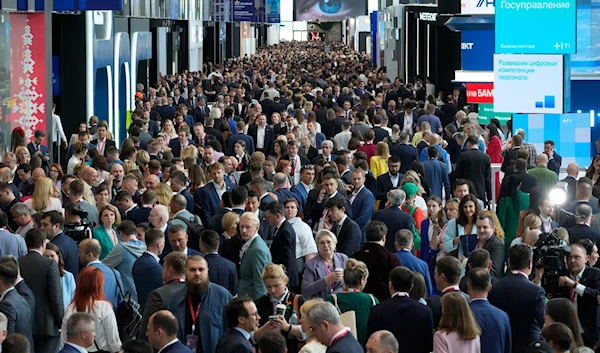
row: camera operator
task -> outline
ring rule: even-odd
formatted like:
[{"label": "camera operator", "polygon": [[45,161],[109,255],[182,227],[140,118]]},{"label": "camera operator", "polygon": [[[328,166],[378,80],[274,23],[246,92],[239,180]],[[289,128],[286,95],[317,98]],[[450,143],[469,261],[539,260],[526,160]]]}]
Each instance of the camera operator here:
[{"label": "camera operator", "polygon": [[84,211],[79,203],[71,202],[65,206],[65,221],[64,232],[78,243],[87,238],[92,238],[92,230],[96,224],[93,223],[85,223],[85,220],[88,214],[88,213]]},{"label": "camera operator", "polygon": [[569,276],[563,276],[559,277],[559,284],[562,288],[562,293],[564,297],[568,298],[576,305],[579,318],[581,324],[584,332],[583,336],[585,345],[593,347],[600,338],[599,316],[597,296],[600,294],[600,269],[586,266],[588,256],[585,247],[577,242],[571,245],[571,252],[568,259]]}]

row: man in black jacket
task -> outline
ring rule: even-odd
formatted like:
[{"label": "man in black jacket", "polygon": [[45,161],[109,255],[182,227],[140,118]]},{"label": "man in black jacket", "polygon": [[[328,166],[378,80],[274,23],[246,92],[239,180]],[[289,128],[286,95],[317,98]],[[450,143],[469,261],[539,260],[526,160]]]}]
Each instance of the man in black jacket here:
[{"label": "man in black jacket", "polygon": [[258,325],[260,317],[254,301],[250,297],[242,296],[234,299],[225,306],[225,313],[229,329],[218,341],[215,352],[218,353],[256,353],[251,339],[251,333],[258,329]]},{"label": "man in black jacket", "polygon": [[265,212],[266,217],[272,227],[274,227],[273,237],[273,241],[270,248],[272,263],[284,265],[289,279],[288,286],[293,291],[299,289],[299,284],[298,271],[296,268],[296,234],[290,223],[286,219],[284,215],[284,210],[283,203],[276,201],[272,201],[267,206]]},{"label": "man in black jacket", "polygon": [[479,149],[478,144],[479,143],[478,138],[474,136],[468,137],[466,142],[468,150],[461,153],[455,171],[457,179],[467,179],[472,181],[474,185],[473,193],[477,196],[477,198],[484,201],[493,199],[494,197],[491,191],[491,172],[490,157],[485,153]]},{"label": "man in black jacket", "polygon": [[462,268],[460,261],[456,257],[448,256],[440,259],[435,263],[434,277],[437,287],[441,292],[441,294],[430,297],[427,301],[427,306],[432,309],[432,314],[434,327],[438,327],[442,314],[441,298],[446,294],[452,292],[458,292],[463,295],[469,302],[469,295],[461,291],[460,292],[459,284]]},{"label": "man in black jacket", "polygon": [[29,341],[30,345],[33,345],[32,330],[32,312],[27,302],[18,292],[15,287],[19,271],[19,266],[16,259],[11,256],[4,256],[0,258],[0,290],[3,294],[0,303],[0,312],[4,314],[8,321],[7,330],[7,334],[19,333],[24,335]]}]

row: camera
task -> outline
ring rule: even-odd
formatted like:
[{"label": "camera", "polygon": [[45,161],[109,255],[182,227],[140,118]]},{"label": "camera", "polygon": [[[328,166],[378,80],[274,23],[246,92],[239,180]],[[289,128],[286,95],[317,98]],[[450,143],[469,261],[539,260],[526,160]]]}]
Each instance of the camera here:
[{"label": "camera", "polygon": [[546,292],[546,296],[550,299],[561,295],[561,290],[558,281],[560,276],[568,276],[569,272],[567,265],[567,260],[571,250],[570,246],[563,240],[560,239],[555,229],[550,233],[545,232],[541,234],[537,242],[533,248],[533,262],[536,268],[543,268],[544,272],[542,279],[541,285]]},{"label": "camera", "polygon": [[[71,238],[78,244],[85,239],[92,238],[92,229],[97,225],[93,222],[85,223],[82,220],[77,222],[67,223],[64,224],[64,233]],[[71,211],[72,215],[78,216],[82,219],[87,219],[88,213],[83,211],[80,208],[76,207]]]}]

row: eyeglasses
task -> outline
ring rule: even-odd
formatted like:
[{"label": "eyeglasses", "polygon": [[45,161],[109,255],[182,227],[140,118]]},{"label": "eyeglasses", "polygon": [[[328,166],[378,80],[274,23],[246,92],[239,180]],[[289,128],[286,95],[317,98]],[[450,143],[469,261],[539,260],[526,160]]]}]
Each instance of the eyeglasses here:
[{"label": "eyeglasses", "polygon": [[301,172],[307,169],[312,170],[314,170],[315,166],[314,168],[314,165],[304,165],[303,167],[302,165]]}]

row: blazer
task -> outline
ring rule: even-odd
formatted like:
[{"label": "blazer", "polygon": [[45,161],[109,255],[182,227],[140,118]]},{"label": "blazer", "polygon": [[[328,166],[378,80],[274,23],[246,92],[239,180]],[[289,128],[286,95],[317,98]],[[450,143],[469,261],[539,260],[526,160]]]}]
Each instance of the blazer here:
[{"label": "blazer", "polygon": [[230,328],[219,340],[216,347],[215,353],[256,353],[254,347],[250,341],[245,338],[242,333],[237,330]]},{"label": "blazer", "polygon": [[62,255],[64,262],[64,269],[70,272],[74,275],[75,280],[77,279],[79,272],[79,251],[77,243],[71,238],[65,234],[61,232],[52,238],[50,242],[56,245],[59,249]]},{"label": "blazer", "polygon": [[[169,147],[170,147],[174,157],[180,157],[181,155],[181,143],[178,138],[172,138],[169,143]],[[195,143],[192,139],[188,139],[188,145],[194,145],[195,147]]]},{"label": "blazer", "polygon": [[132,269],[132,274],[138,297],[138,302],[140,306],[140,311],[143,311],[148,297],[151,292],[163,285],[162,278],[163,266],[161,266],[151,254],[144,252],[134,263]]},{"label": "blazer", "polygon": [[371,269],[369,278],[363,290],[366,293],[374,294],[380,302],[390,298],[389,287],[389,274],[391,270],[398,266],[402,265],[400,259],[384,247],[376,243],[365,243],[361,249],[352,256],[352,257],[365,263],[369,269]]},{"label": "blazer", "polygon": [[250,136],[243,133],[238,133],[231,135],[228,139],[227,153],[226,154],[231,156],[235,156],[234,146],[237,141],[242,140],[246,143],[246,150],[250,155],[255,152],[255,143],[253,137]]},{"label": "blazer", "polygon": [[411,163],[418,158],[418,153],[417,149],[413,146],[408,144],[402,144],[400,143],[393,146],[390,151],[390,155],[395,155],[399,157],[401,161],[400,172],[401,174],[405,174],[410,168]]},{"label": "blazer", "polygon": [[262,238],[258,235],[252,242],[241,259],[239,281],[239,295],[249,295],[254,301],[267,293],[267,292],[262,279],[262,271],[267,264],[272,262],[271,254],[266,244]]},{"label": "blazer", "polygon": [[204,111],[200,106],[196,106],[192,111],[191,113],[194,118],[195,122],[200,122],[204,124],[207,117],[209,117],[210,112],[210,108],[208,106],[204,106]]},{"label": "blazer", "polygon": [[111,268],[104,264],[99,261],[95,261],[88,264],[88,266],[92,266],[98,268],[103,272],[104,276],[104,292],[106,300],[112,304],[113,308],[117,308],[119,304],[123,301],[123,297],[120,289],[118,283],[120,283],[123,288],[122,282],[121,275],[119,271],[115,269],[114,272]]},{"label": "blazer", "polygon": [[[151,292],[147,299],[142,318],[141,325],[142,328],[146,327],[151,316],[158,311],[162,310],[166,310],[171,302],[174,293],[183,288],[185,288],[185,279],[173,280],[161,287]],[[138,335],[138,339],[148,340],[144,329],[140,329]]]},{"label": "blazer", "polygon": [[[274,129],[267,125],[265,128],[265,132],[263,149],[264,153],[268,156],[271,152],[273,148],[273,144],[275,140],[275,134]],[[254,148],[256,149],[258,125],[251,125],[248,130],[248,135],[253,139],[254,143]]]},{"label": "blazer", "polygon": [[361,231],[357,223],[347,216],[340,228],[336,223],[332,229],[334,229],[333,233],[335,234],[338,240],[337,247],[336,247],[338,252],[346,254],[348,256],[350,256],[360,249],[362,243],[363,236]]},{"label": "blazer", "polygon": [[203,255],[206,261],[210,270],[210,281],[225,288],[233,295],[237,294],[238,290],[238,277],[236,265],[231,261],[221,256],[217,253],[210,253]]},{"label": "blazer", "polygon": [[490,255],[492,263],[492,267],[490,273],[492,277],[501,277],[504,272],[505,252],[505,247],[503,242],[494,234],[482,247],[483,249],[487,250]]},{"label": "blazer", "polygon": [[559,174],[562,163],[562,157],[558,154],[555,151],[554,154],[553,158],[549,159],[548,165],[548,169],[552,170],[553,171],[558,175]]},{"label": "blazer", "polygon": [[364,353],[364,349],[353,335],[349,331],[348,333],[334,341],[331,345],[327,348],[326,353]]},{"label": "blazer", "polygon": [[[20,295],[25,299],[30,309],[32,319],[34,317],[35,311],[35,297],[33,293],[29,287],[25,282],[26,281],[22,280],[18,282],[17,282],[15,286],[15,288]],[[33,326],[33,321],[31,321],[31,326]]]},{"label": "blazer", "polygon": [[443,331],[438,331],[434,333],[434,344],[433,351],[436,353],[451,353],[455,352],[466,353],[478,353],[482,352],[481,345],[480,336],[476,336],[473,340],[461,340],[456,331],[450,333]]},{"label": "blazer", "polygon": [[408,229],[412,231],[414,227],[414,219],[406,211],[401,210],[399,206],[394,206],[388,208],[376,211],[373,216],[373,220],[381,221],[386,224],[388,231],[386,237],[386,242],[385,247],[390,251],[394,252],[396,251],[394,243],[395,241],[395,236],[398,231],[402,229]]},{"label": "blazer", "polygon": [[425,174],[427,178],[428,183],[431,188],[431,194],[442,198],[442,183],[445,191],[445,195],[451,195],[451,190],[448,172],[445,165],[440,161],[436,159],[426,159],[423,163]]},{"label": "blazer", "polygon": [[179,340],[161,349],[161,353],[190,353],[193,351],[188,347],[186,346]]},{"label": "blazer", "polygon": [[[441,292],[439,295],[435,295],[427,299],[427,306],[431,309],[434,327],[438,327],[442,314],[442,307],[441,300],[442,296],[454,290],[450,290],[445,293]],[[470,299],[469,295],[459,290],[458,291],[460,294],[464,295],[468,302]],[[444,290],[441,287],[440,290]]]},{"label": "blazer", "polygon": [[296,195],[291,191],[287,188],[281,188],[276,190],[272,193],[277,196],[278,200],[279,201],[283,203],[285,201],[289,199],[297,199]]},{"label": "blazer", "polygon": [[32,312],[26,300],[19,294],[17,290],[13,288],[12,290],[8,291],[3,299],[0,303],[0,311],[5,315],[8,320],[7,330],[9,335],[15,333],[23,334],[28,340],[32,348],[33,341],[32,330]]},{"label": "blazer", "polygon": [[473,193],[480,199],[484,201],[491,200],[496,196],[491,194],[491,168],[489,155],[476,148],[462,152],[457,164],[455,172],[456,178],[470,179],[474,185]]},{"label": "blazer", "polygon": [[356,222],[361,230],[362,236],[361,242],[366,243],[366,227],[368,223],[371,219],[373,214],[375,203],[375,198],[372,192],[368,190],[365,185],[356,195],[352,202],[352,195],[348,195],[348,202],[351,204],[352,216],[351,218]]},{"label": "blazer", "polygon": [[567,197],[565,201],[565,205],[575,200],[576,188],[576,184],[577,180],[575,177],[571,176],[567,176],[567,177],[559,181],[565,182],[567,185]]},{"label": "blazer", "polygon": [[398,352],[427,353],[432,352],[432,346],[434,325],[430,308],[409,297],[404,297],[396,296],[373,307],[368,322],[368,335],[380,330],[390,330],[397,339],[399,346]]},{"label": "blazer", "polygon": [[[224,307],[232,298],[231,294],[225,288],[210,282],[207,291],[201,298],[200,312],[198,322],[203,324],[199,325],[203,353],[215,353],[215,349],[220,338],[224,333],[226,325],[224,311]],[[187,297],[188,289],[184,287],[173,293],[172,299],[167,309],[172,312],[178,321],[177,339],[181,340],[185,340],[186,333],[185,330],[186,311],[189,310]]]},{"label": "blazer", "polygon": [[377,143],[382,141],[387,137],[389,137],[389,132],[385,130],[379,126],[374,126],[373,129],[375,136],[374,143]]},{"label": "blazer", "polygon": [[[116,142],[107,138],[105,143],[105,147],[103,152],[103,156],[106,157],[107,157],[107,152],[110,147],[116,147]],[[91,144],[98,146],[98,139],[96,139],[91,141]]]},{"label": "blazer", "polygon": [[394,254],[401,260],[402,266],[406,267],[412,271],[421,273],[424,277],[428,296],[432,296],[433,292],[433,289],[430,272],[428,263],[415,256],[411,251],[407,250],[399,250]]},{"label": "blazer", "polygon": [[[27,144],[27,149],[30,154],[30,156],[33,156],[36,152],[36,150],[33,144],[33,142],[29,142],[31,143]],[[48,147],[43,145],[39,145],[39,148],[42,156],[44,156],[48,155]]]},{"label": "blazer", "polygon": [[289,278],[288,287],[295,288],[300,284],[299,282],[296,255],[296,234],[291,224],[286,220],[284,220],[280,227],[276,229],[272,243],[270,247],[271,258],[273,263],[284,265]]},{"label": "blazer", "polygon": [[509,318],[506,313],[490,304],[487,299],[475,299],[470,302],[470,308],[481,330],[480,339],[481,337],[481,351],[488,353],[510,353],[512,348],[512,338]]},{"label": "blazer", "polygon": [[61,353],[80,353],[80,351],[76,348],[72,346],[69,344],[64,344],[63,348],[58,352]]},{"label": "blazer", "polygon": [[[93,238],[97,240],[100,244],[101,248],[100,260],[103,260],[110,252],[114,247],[114,245],[106,229],[103,225],[97,225],[93,230]],[[118,233],[115,226],[113,226],[113,230],[117,239],[117,244],[120,242]],[[134,212],[130,212],[129,215],[130,215]],[[134,222],[136,224],[140,224],[135,222]]]},{"label": "blazer", "polygon": [[546,304],[545,290],[541,287],[534,284],[527,278],[519,274],[509,274],[508,276],[494,283],[488,297],[491,304],[508,314],[510,321],[512,340],[512,352],[517,353],[524,352],[526,348],[531,342],[539,340],[541,335],[541,328],[544,323],[544,316]]},{"label": "blazer", "polygon": [[[266,211],[266,208],[269,203],[276,200],[269,194],[266,194],[265,196],[260,199],[260,202],[259,209],[262,211]],[[258,197],[260,198],[260,196]]]},{"label": "blazer", "polygon": [[308,196],[308,192],[305,187],[302,183],[299,183],[299,184],[292,187],[291,190],[298,202],[301,210],[304,210]]},{"label": "blazer", "polygon": [[[218,193],[215,187],[214,183],[210,182],[204,186],[197,189],[194,193],[193,199],[196,206],[199,207],[199,213],[197,212],[189,211],[192,213],[199,214],[204,225],[208,225],[211,218],[221,210],[220,204],[221,198]],[[226,183],[226,190],[231,190],[231,186]]]},{"label": "blazer", "polygon": [[[391,180],[391,175],[388,171],[387,173],[381,175],[377,178],[376,189],[376,193],[375,198],[380,201],[378,210],[384,209],[388,199],[386,194],[391,190],[395,188]],[[398,180],[397,187],[399,187],[401,183],[404,178],[404,174],[398,173]]]},{"label": "blazer", "polygon": [[574,243],[582,239],[588,239],[595,243],[597,246],[600,245],[600,232],[584,224],[577,224],[567,229],[569,234],[569,243]]},{"label": "blazer", "polygon": [[19,259],[21,274],[27,284],[31,289],[34,294],[36,301],[36,309],[33,318],[33,336],[47,336],[58,337],[65,309],[63,303],[59,272],[57,263],[53,260],[46,258],[36,251],[30,251],[27,255]]},{"label": "blazer", "polygon": [[[302,294],[305,299],[316,298],[322,298],[328,294],[341,292],[343,287],[343,281],[333,283],[333,288],[325,282],[324,277],[328,275],[323,258],[319,254],[305,263],[302,281]],[[333,262],[334,268],[345,268],[349,256],[339,252],[335,252],[333,256]]]},{"label": "blazer", "polygon": [[21,235],[12,233],[6,229],[0,229],[0,256],[13,256],[17,259],[27,254],[27,248],[24,239]]}]

